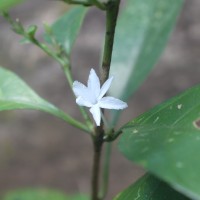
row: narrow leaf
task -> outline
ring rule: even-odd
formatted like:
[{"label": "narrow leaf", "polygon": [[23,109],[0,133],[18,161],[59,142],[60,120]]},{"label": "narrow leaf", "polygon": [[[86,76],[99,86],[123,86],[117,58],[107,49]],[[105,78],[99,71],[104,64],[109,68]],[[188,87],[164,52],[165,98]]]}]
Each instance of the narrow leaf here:
[{"label": "narrow leaf", "polygon": [[188,200],[190,199],[186,197],[179,193],[173,189],[168,185],[164,182],[161,181],[155,177],[149,174],[146,174],[135,183],[130,186],[126,189],[117,195],[118,196],[113,199],[116,200]]},{"label": "narrow leaf", "polygon": [[121,128],[122,134],[119,145],[121,152],[129,159],[144,167],[146,169],[171,185],[176,189],[191,198],[196,199],[200,199],[200,160],[198,154],[200,150],[200,86],[198,85],[162,104],[141,115]]},{"label": "narrow leaf", "polygon": [[[40,97],[24,82],[17,76],[13,73],[5,69],[0,67],[0,111],[8,110],[21,109],[31,109],[43,111],[51,114],[55,116],[64,120],[73,125],[75,123],[77,124],[74,119],[69,116],[62,111],[57,108],[53,105]],[[80,123],[80,128],[84,129]]]},{"label": "narrow leaf", "polygon": [[183,2],[183,0],[141,0],[127,0],[125,7],[120,16],[117,25],[111,68],[111,73],[115,78],[112,85],[110,92],[113,96],[117,97],[123,100],[127,100],[135,91],[146,77],[158,59],[165,45],[173,26],[174,26],[177,16],[178,15]]},{"label": "narrow leaf", "polygon": [[55,38],[56,42],[60,44],[68,54],[70,54],[72,47],[77,36],[81,27],[83,20],[87,12],[87,10],[85,7],[81,6],[77,6],[72,8],[68,11],[51,26],[51,29],[52,33],[48,35],[46,33],[45,38],[48,43],[52,43],[51,38],[53,36]]}]

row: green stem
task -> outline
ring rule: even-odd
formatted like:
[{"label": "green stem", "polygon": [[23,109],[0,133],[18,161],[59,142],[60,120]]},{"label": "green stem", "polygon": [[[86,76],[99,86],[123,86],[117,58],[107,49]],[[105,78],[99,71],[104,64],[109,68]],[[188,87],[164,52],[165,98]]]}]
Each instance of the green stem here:
[{"label": "green stem", "polygon": [[107,6],[106,15],[106,28],[105,41],[104,50],[102,67],[101,76],[101,82],[103,83],[108,79],[109,75],[110,68],[112,55],[114,38],[115,32],[116,23],[118,15],[120,0],[115,0],[117,1],[112,1],[108,2]]},{"label": "green stem", "polygon": [[99,186],[99,179],[100,163],[101,153],[101,149],[100,147],[97,151],[96,147],[94,150],[93,161],[93,168],[92,172],[93,170],[92,177],[92,192],[91,196],[92,200],[99,200],[98,194]]},{"label": "green stem", "polygon": [[112,148],[112,144],[110,143],[106,143],[105,150],[105,156],[103,166],[103,171],[102,176],[103,174],[102,186],[100,195],[100,199],[104,199],[107,193],[109,184],[108,185],[109,179],[109,173],[110,163],[110,159]]},{"label": "green stem", "polygon": [[102,148],[103,142],[104,131],[102,125],[97,127],[96,126],[95,132],[95,136],[93,138],[93,143],[94,151],[93,160],[92,177],[91,184],[92,188],[91,193],[91,199],[94,200],[100,200],[99,195],[99,185],[100,167],[100,161]]},{"label": "green stem", "polygon": [[80,122],[68,115],[62,111],[57,109],[55,112],[55,108],[52,112],[48,110],[47,112],[49,112],[54,115],[62,119],[67,122],[71,125],[80,129],[81,130],[82,130],[87,133],[91,134],[91,130],[84,124]]},{"label": "green stem", "polygon": [[102,10],[106,10],[106,6],[102,3],[97,0],[91,0],[92,3],[97,7]]},{"label": "green stem", "polygon": [[[72,89],[73,80],[68,62],[68,60],[60,54],[58,54],[52,51],[48,46],[43,43],[40,43],[34,36],[31,36],[25,31],[23,27],[19,21],[13,21],[8,12],[2,12],[2,14],[7,21],[9,22],[16,33],[22,35],[45,52],[48,55],[57,61],[62,67],[63,68],[68,81],[71,88]],[[59,113],[60,114],[56,114],[59,118],[61,114],[62,115],[62,119],[74,126],[89,133],[93,132],[93,127],[92,122],[91,122],[87,113],[84,109],[80,107],[81,112],[83,116],[86,121],[87,126],[76,120],[70,116],[63,112],[58,111]]]},{"label": "green stem", "polygon": [[[50,50],[49,49],[45,44],[42,44],[35,39],[32,39],[32,42],[40,48],[48,55],[56,60],[60,64],[63,69],[65,75],[69,84],[71,89],[72,89],[73,81],[74,81],[72,77],[70,65],[67,59],[62,58],[54,53]],[[79,106],[80,111],[84,119],[85,120],[89,130],[90,130],[91,133],[93,130],[93,125],[87,113],[84,108]]]},{"label": "green stem", "polygon": [[97,0],[88,0],[88,2],[84,2],[80,0],[65,0],[63,1],[69,4],[80,5],[87,6],[85,7],[93,6],[93,5],[97,7],[102,10],[105,10],[105,5]]},{"label": "green stem", "polygon": [[[69,63],[68,65],[64,65],[62,66],[66,77],[70,86],[71,90],[72,88],[72,86],[74,81],[72,77],[70,66]],[[90,119],[86,111],[83,107],[79,106],[80,111],[87,125],[91,132],[93,131],[93,124]]]},{"label": "green stem", "polygon": [[[101,82],[102,84],[108,79],[109,75],[110,68],[112,56],[113,47],[115,32],[116,24],[119,10],[120,0],[115,0],[117,1],[112,1],[108,2],[107,6],[106,15],[106,25],[105,42],[104,49],[102,66],[101,75]],[[103,200],[104,199],[106,195],[108,190],[109,174],[109,167],[111,152],[111,144],[107,144],[105,156],[105,160],[103,170],[103,178],[101,188],[101,192],[99,200]],[[95,200],[97,199],[93,199],[91,200]]]},{"label": "green stem", "polygon": [[123,132],[119,129],[111,138],[109,138],[108,142],[111,142],[117,139],[122,133]]},{"label": "green stem", "polygon": [[69,4],[80,5],[87,6],[91,6],[91,4],[90,3],[77,0],[65,0],[63,1]]},{"label": "green stem", "polygon": [[[103,128],[104,124],[102,121],[100,127],[96,127],[96,131],[93,139],[94,147],[93,169],[92,176],[92,200],[103,200],[106,195],[108,189],[109,173],[109,162],[110,158],[111,146],[107,149],[103,175],[102,190],[101,188],[102,194],[100,194],[99,189],[99,185],[100,163],[101,151],[102,147],[105,133]],[[101,83],[103,84],[108,78],[109,74],[112,55],[114,38],[115,32],[116,23],[118,15],[120,0],[115,0],[117,1],[111,1],[106,4],[106,30],[105,39],[104,50],[102,66],[101,75]]]}]

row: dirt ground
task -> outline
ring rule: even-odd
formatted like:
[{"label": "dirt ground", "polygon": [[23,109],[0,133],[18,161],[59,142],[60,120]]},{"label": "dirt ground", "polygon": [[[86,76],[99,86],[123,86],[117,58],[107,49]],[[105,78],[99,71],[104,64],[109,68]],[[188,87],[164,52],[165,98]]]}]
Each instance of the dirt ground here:
[{"label": "dirt ground", "polygon": [[[47,114],[35,111],[14,111],[0,113],[0,192],[3,193],[8,190],[23,187],[29,187],[34,186],[56,188],[71,194],[77,192],[89,193],[90,188],[91,154],[92,145],[89,137],[63,122]],[[200,0],[186,0],[183,10],[168,45],[156,67],[152,72],[148,78],[128,103],[131,109],[127,109],[123,114],[120,124],[131,119],[144,111],[190,87],[199,83],[200,77],[200,4]],[[43,52],[30,45],[20,45],[18,42],[20,38],[10,31],[9,25],[0,17],[0,61],[1,65],[14,71],[19,75],[33,88],[43,97],[61,108],[65,110],[73,116],[79,118],[79,114],[62,72],[57,64],[49,58],[46,57]],[[73,71],[77,80],[85,82],[91,67],[98,67],[104,31],[104,17],[100,12],[92,8],[85,20],[80,36],[76,42],[72,57]],[[43,20],[51,23],[64,8],[62,3],[58,1],[37,0],[33,2],[29,1],[13,10],[13,16],[21,19],[24,24],[39,24],[41,29]],[[145,172],[142,169],[134,165],[125,159],[118,151],[115,144],[113,150],[113,155],[111,163],[110,191],[107,199],[110,199],[122,189],[126,187],[133,182]],[[40,37],[42,32],[40,28],[38,35]]]}]

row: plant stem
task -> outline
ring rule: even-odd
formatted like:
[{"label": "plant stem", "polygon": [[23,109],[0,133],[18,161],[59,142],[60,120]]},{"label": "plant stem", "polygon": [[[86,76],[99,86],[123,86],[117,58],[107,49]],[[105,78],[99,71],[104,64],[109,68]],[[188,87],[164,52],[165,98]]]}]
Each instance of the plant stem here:
[{"label": "plant stem", "polygon": [[110,159],[111,152],[112,148],[112,144],[110,143],[106,143],[105,148],[105,156],[103,165],[103,169],[102,176],[103,176],[102,185],[100,197],[100,199],[104,199],[107,193],[108,189],[109,175]]},{"label": "plant stem", "polygon": [[95,132],[95,136],[93,138],[93,145],[94,151],[93,160],[92,177],[92,182],[91,180],[92,188],[91,199],[94,200],[100,200],[98,194],[99,196],[99,185],[100,167],[100,161],[102,148],[103,142],[104,131],[102,127],[103,126],[98,126],[100,127],[96,127]]},{"label": "plant stem", "polygon": [[[61,57],[57,55],[51,51],[49,49],[46,45],[40,43],[35,39],[33,39],[32,42],[40,48],[48,55],[53,58],[59,63],[63,70],[69,84],[71,89],[72,89],[73,82],[73,78],[72,77],[70,63],[69,65],[68,59],[64,58]],[[93,126],[93,125],[87,113],[84,108],[79,106],[80,111],[87,125],[87,126],[91,133],[92,132]]]},{"label": "plant stem", "polygon": [[89,0],[88,2],[84,2],[80,0],[62,0],[65,2],[69,4],[80,5],[87,6],[85,7],[93,6],[93,5],[102,10],[105,10],[105,5],[97,0]]},{"label": "plant stem", "polygon": [[[94,152],[93,162],[92,183],[92,200],[103,200],[107,192],[109,177],[108,179],[109,171],[109,164],[111,148],[108,151],[106,156],[106,160],[104,168],[102,192],[102,194],[100,198],[99,187],[100,163],[101,153],[103,142],[103,138],[105,134],[103,126],[104,126],[103,122],[101,122],[101,126],[96,128],[95,134],[93,138]],[[108,79],[109,75],[111,60],[112,56],[113,46],[115,31],[116,23],[118,15],[120,0],[111,1],[106,4],[106,29],[105,40],[103,58],[101,73],[101,84],[102,84]]]},{"label": "plant stem", "polygon": [[90,6],[92,5],[88,2],[85,2],[77,0],[65,0],[63,1],[69,4],[74,4],[77,5],[75,4],[86,6]]},{"label": "plant stem", "polygon": [[108,2],[107,6],[106,15],[106,26],[105,43],[104,48],[103,59],[101,75],[101,82],[103,83],[108,79],[109,75],[111,61],[113,48],[114,39],[116,23],[118,15],[120,0],[115,0],[117,1],[112,1]]},{"label": "plant stem", "polygon": [[[71,74],[71,70],[67,55],[62,56],[62,54],[52,51],[47,45],[38,41],[34,36],[30,36],[25,30],[22,25],[19,21],[13,21],[8,12],[3,12],[1,13],[4,17],[11,25],[14,31],[18,34],[23,36],[46,53],[47,55],[51,57],[58,62],[63,69],[65,73],[65,75],[67,79],[71,89],[72,89],[73,79]],[[86,111],[81,107],[79,107],[82,115],[86,122],[86,125],[80,122],[73,118],[69,115],[63,112],[59,111],[56,114],[59,117],[62,115],[62,119],[74,126],[91,134],[93,131],[93,125]],[[56,115],[55,114],[55,113],[52,112],[52,114]]]},{"label": "plant stem", "polygon": [[[71,69],[70,65],[66,62],[66,64],[62,65],[63,69],[64,72],[69,84],[71,89],[72,89],[72,86],[74,81],[72,77],[71,70]],[[92,133],[93,130],[93,124],[90,119],[86,111],[83,107],[79,106],[79,109],[87,125],[87,126]]]},{"label": "plant stem", "polygon": [[[110,1],[107,6],[106,17],[106,28],[105,41],[103,59],[101,75],[101,80],[103,84],[108,78],[109,76],[111,62],[112,56],[113,47],[115,32],[116,24],[119,10],[120,0],[115,0],[117,1]],[[103,177],[101,189],[101,198],[99,199],[104,199],[106,195],[108,190],[109,175],[110,159],[112,146],[109,142],[106,146],[105,158],[104,162],[103,171]]]},{"label": "plant stem", "polygon": [[68,115],[62,111],[58,109],[56,110],[54,109],[52,113],[51,110],[49,111],[48,112],[58,117],[63,119],[65,121],[71,125],[80,129],[81,130],[82,130],[87,133],[91,134],[91,130],[84,124],[80,122]]}]

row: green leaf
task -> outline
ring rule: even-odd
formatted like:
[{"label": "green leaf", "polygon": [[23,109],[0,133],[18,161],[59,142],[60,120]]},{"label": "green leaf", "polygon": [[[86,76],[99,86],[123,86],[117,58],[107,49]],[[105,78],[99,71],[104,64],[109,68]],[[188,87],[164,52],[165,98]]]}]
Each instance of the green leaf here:
[{"label": "green leaf", "polygon": [[71,196],[65,195],[66,194],[54,190],[40,189],[25,189],[21,190],[17,190],[9,193],[4,196],[3,200],[89,200],[88,197],[81,195],[75,195]]},{"label": "green leaf", "polygon": [[179,191],[191,198],[200,199],[200,160],[198,154],[200,151],[200,86],[198,85],[162,104],[157,106],[149,111],[138,117],[121,128],[122,134],[119,145],[121,152],[129,159],[144,167],[146,169],[160,178],[167,182]]},{"label": "green leaf", "polygon": [[111,67],[111,74],[115,77],[110,91],[111,95],[119,98],[123,100],[127,100],[135,91],[146,77],[158,59],[165,45],[173,26],[174,26],[176,19],[183,2],[183,0],[135,0],[127,0],[125,8],[122,12],[117,23],[114,47],[112,60]]},{"label": "green leaf", "polygon": [[68,122],[69,124],[79,126],[79,128],[83,129],[84,130],[88,130],[84,126],[60,110],[50,103],[40,97],[24,82],[17,76],[13,73],[5,69],[0,67],[0,111],[8,110],[21,109],[31,109],[43,111],[51,114]]},{"label": "green leaf", "polygon": [[0,0],[0,11],[7,10],[12,7],[22,2],[24,0]]},{"label": "green leaf", "polygon": [[133,184],[123,191],[117,195],[118,196],[113,199],[116,200],[147,200],[189,200],[188,198],[179,193],[173,189],[168,185],[164,182],[161,181],[155,177],[149,174],[146,174],[141,178],[134,184]]},{"label": "green leaf", "polygon": [[87,12],[87,10],[85,7],[81,6],[78,6],[74,7],[68,11],[51,26],[51,30],[48,31],[48,30],[45,32],[49,32],[44,36],[46,41],[51,44],[52,42],[51,40],[52,36],[53,36],[58,44],[61,44],[64,49],[67,53],[69,55],[71,51],[72,47],[77,36],[81,27],[83,20]]}]

